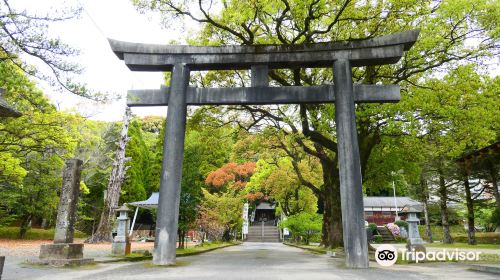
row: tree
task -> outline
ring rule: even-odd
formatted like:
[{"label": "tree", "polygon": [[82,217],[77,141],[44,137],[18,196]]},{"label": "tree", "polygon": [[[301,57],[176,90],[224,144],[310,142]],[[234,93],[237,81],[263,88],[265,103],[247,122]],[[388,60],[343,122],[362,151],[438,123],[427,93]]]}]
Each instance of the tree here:
[{"label": "tree", "polygon": [[63,159],[72,156],[76,145],[78,134],[73,125],[74,116],[56,111],[56,109],[28,77],[23,73],[10,61],[0,61],[0,87],[7,89],[5,98],[19,110],[23,112],[22,117],[14,119],[10,118],[0,119],[0,157],[2,161],[0,165],[0,211],[5,211],[9,216],[17,218],[21,224],[19,237],[23,238],[31,222],[35,219],[51,219],[54,215],[58,200],[58,193],[61,186],[61,174]]},{"label": "tree", "polygon": [[[65,90],[77,95],[96,100],[101,100],[106,97],[97,93],[93,93],[88,90],[85,85],[74,81],[74,77],[82,72],[81,68],[78,64],[71,62],[69,58],[79,55],[79,51],[64,43],[58,38],[53,37],[49,35],[48,28],[51,23],[61,22],[73,19],[79,16],[82,9],[79,7],[65,7],[59,10],[52,10],[50,14],[44,15],[30,14],[24,9],[15,8],[9,0],[4,0],[0,2],[0,41],[1,45],[0,54],[0,61],[11,63],[28,75],[47,82],[52,86],[59,90]],[[22,59],[23,55],[27,55],[37,60],[47,67],[49,75],[47,74]]]},{"label": "tree", "polygon": [[117,149],[117,139],[119,138],[120,128],[118,122],[111,123],[80,118],[77,122],[79,136],[77,147],[75,153],[75,157],[83,160],[82,179],[88,190],[88,193],[82,192],[79,201],[79,208],[77,228],[82,231],[92,235],[95,231],[96,224],[99,220],[103,206],[105,197],[103,197],[108,184],[109,176],[111,173],[114,156]]},{"label": "tree", "polygon": [[141,127],[140,120],[134,120],[131,121],[128,132],[128,136],[129,140],[126,147],[125,157],[129,159],[126,164],[127,173],[121,190],[120,201],[122,202],[128,202],[144,200],[147,196],[147,190],[149,190],[150,176],[151,172],[152,156],[150,148],[146,143],[144,138],[144,134]]},{"label": "tree", "polygon": [[[250,201],[258,200],[264,198],[268,200],[276,201],[280,210],[288,217],[302,212],[313,213],[317,213],[317,198],[309,188],[302,186],[294,173],[290,158],[285,157],[279,160],[275,165],[269,163],[262,159],[257,162],[256,171],[250,180],[246,187],[246,198]],[[301,169],[308,170],[305,166]]]},{"label": "tree", "polygon": [[231,236],[242,224],[242,211],[245,194],[245,187],[251,176],[255,170],[256,164],[252,162],[247,162],[239,165],[233,162],[224,165],[218,169],[213,171],[208,174],[205,180],[205,184],[208,188],[203,191],[204,197],[201,208],[204,213],[200,216],[207,218],[211,217],[215,218],[216,224],[220,227],[224,229],[222,236],[222,240],[230,240]]},{"label": "tree", "polygon": [[112,229],[115,218],[115,210],[118,206],[120,195],[122,185],[125,179],[126,167],[126,163],[128,160],[125,156],[125,152],[128,139],[128,129],[131,116],[131,112],[129,107],[127,107],[124,116],[122,129],[120,135],[119,142],[108,184],[105,201],[101,215],[99,225],[96,231],[86,242],[90,243],[107,242],[112,242]]},{"label": "tree", "polygon": [[500,116],[495,109],[499,101],[498,96],[493,89],[497,88],[498,78],[493,79],[486,75],[478,75],[474,64],[469,64],[452,69],[447,75],[440,79],[435,78],[427,80],[419,89],[415,90],[415,98],[413,107],[415,113],[411,113],[418,131],[416,135],[424,144],[418,146],[425,150],[420,151],[426,156],[424,163],[425,178],[435,190],[440,199],[441,215],[445,243],[453,242],[449,233],[448,218],[448,204],[450,200],[459,201],[463,191],[457,190],[460,183],[464,186],[466,202],[469,213],[468,217],[470,237],[470,242],[473,243],[474,222],[473,203],[470,192],[469,179],[469,173],[455,163],[456,159],[471,151],[484,146],[494,140],[499,129],[497,122]]},{"label": "tree", "polygon": [[[358,139],[360,147],[362,175],[366,174],[368,160],[383,135],[402,135],[402,124],[393,120],[399,109],[407,110],[404,99],[412,93],[408,91],[409,85],[417,84],[422,78],[432,75],[433,70],[444,68],[466,59],[482,59],[497,52],[496,43],[498,38],[497,21],[495,14],[495,1],[483,1],[466,2],[457,0],[441,1],[324,1],[320,0],[300,1],[285,0],[277,1],[223,1],[217,11],[211,10],[209,5],[202,1],[190,2],[184,6],[185,1],[135,0],[135,4],[142,10],[160,11],[168,23],[180,16],[201,23],[203,28],[196,37],[187,41],[192,44],[205,45],[239,44],[248,45],[277,43],[285,45],[367,38],[415,28],[421,28],[420,39],[400,63],[395,65],[354,69],[354,81],[371,84],[379,82],[401,84],[404,96],[400,106],[366,104],[357,106]],[[318,158],[322,166],[324,185],[318,186],[301,179],[302,184],[309,187],[320,196],[324,204],[324,225],[323,244],[330,246],[342,246],[342,239],[337,158],[337,146],[335,134],[334,109],[333,105],[287,105],[258,107],[254,106],[231,107],[221,112],[229,120],[233,120],[246,129],[258,129],[263,123],[281,130],[283,137],[291,137],[303,152]],[[270,71],[271,83],[279,85],[318,85],[331,80],[331,70],[284,69]],[[202,86],[232,86],[248,83],[248,75],[241,71],[224,71],[200,76],[198,82]],[[464,43],[475,39],[479,43],[471,47]],[[295,161],[301,157],[291,156]],[[299,170],[294,168],[299,178]]]}]

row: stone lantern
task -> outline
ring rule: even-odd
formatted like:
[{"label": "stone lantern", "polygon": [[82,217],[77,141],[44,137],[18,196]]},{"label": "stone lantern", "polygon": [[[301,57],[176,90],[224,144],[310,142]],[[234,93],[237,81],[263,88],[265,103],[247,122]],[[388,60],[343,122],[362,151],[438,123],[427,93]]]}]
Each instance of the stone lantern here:
[{"label": "stone lantern", "polygon": [[125,204],[119,208],[115,210],[119,213],[117,220],[118,224],[117,229],[117,234],[114,238],[112,245],[112,255],[126,255],[130,254],[131,246],[128,231],[129,233],[129,221],[128,212],[131,211]]},{"label": "stone lantern", "polygon": [[417,217],[417,213],[420,213],[419,208],[418,210],[416,206],[409,206],[407,212],[409,217],[405,220],[408,224],[408,245],[411,246],[421,244],[425,243],[424,242],[421,238],[419,234],[418,228],[419,218]]}]

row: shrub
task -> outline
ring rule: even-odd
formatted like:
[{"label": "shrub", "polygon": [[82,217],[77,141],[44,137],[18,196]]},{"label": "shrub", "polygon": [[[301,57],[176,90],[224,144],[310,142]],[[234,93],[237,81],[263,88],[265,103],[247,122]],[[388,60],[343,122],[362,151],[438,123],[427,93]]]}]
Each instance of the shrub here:
[{"label": "shrub", "polygon": [[393,223],[390,223],[385,226],[391,231],[391,232],[394,237],[395,235],[395,237],[400,235],[400,230],[399,226]]},{"label": "shrub", "polygon": [[396,242],[399,243],[406,243],[407,241],[407,239],[399,236],[396,236],[395,239]]},{"label": "shrub", "polygon": [[381,235],[374,235],[372,240],[373,240],[374,243],[382,243],[383,241],[383,239]]},{"label": "shrub", "polygon": [[373,235],[374,235],[378,234],[377,227],[378,226],[374,223],[370,223],[368,226],[368,227],[371,231]]},{"label": "shrub", "polygon": [[500,207],[496,207],[492,214],[490,218],[490,223],[496,228],[500,227]]},{"label": "shrub", "polygon": [[407,231],[408,229],[408,222],[407,222],[403,220],[399,220],[394,223],[395,224],[398,226],[400,227],[398,228],[404,227]]},{"label": "shrub", "polygon": [[319,235],[321,231],[322,227],[322,216],[318,214],[314,213],[301,212],[301,213],[288,217],[287,220],[282,221],[280,225],[281,228],[288,228],[294,237],[300,237],[307,245],[312,240],[317,240],[314,239],[315,235]]}]

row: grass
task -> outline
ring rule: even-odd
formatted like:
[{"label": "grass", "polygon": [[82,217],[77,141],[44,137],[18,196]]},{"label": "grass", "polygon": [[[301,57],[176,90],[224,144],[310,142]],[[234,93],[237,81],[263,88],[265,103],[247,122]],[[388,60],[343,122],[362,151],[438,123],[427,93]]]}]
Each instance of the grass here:
[{"label": "grass", "polygon": [[[24,240],[53,240],[55,229],[49,229],[45,230],[45,229],[32,228],[27,231]],[[0,239],[19,239],[19,227],[0,227]],[[88,236],[85,233],[75,230],[74,238],[84,238]]]},{"label": "grass", "polygon": [[[475,233],[477,243],[486,245],[495,244],[500,245],[500,233],[496,232],[477,232]],[[461,225],[454,225],[450,227],[450,234],[453,240],[458,243],[467,243],[467,230]],[[442,241],[443,237],[443,233],[442,226],[431,225],[431,229],[433,236],[433,241]],[[419,229],[420,236],[427,241],[425,233],[425,226],[420,224]]]},{"label": "grass", "polygon": [[[241,244],[238,242],[205,242],[205,244],[192,247],[181,249],[176,249],[176,256],[179,257],[185,256],[194,255],[226,247]],[[127,261],[139,261],[151,259],[153,255],[147,255],[136,253],[132,253],[124,257],[120,256],[120,261],[124,260]]]},{"label": "grass", "polygon": [[201,245],[186,248],[182,249],[177,249],[176,251],[176,255],[179,256],[183,256],[195,254],[199,253],[213,250],[239,244],[241,243],[231,242],[206,242]]},{"label": "grass", "polygon": [[300,248],[311,252],[315,254],[325,254],[329,251],[333,251],[334,252],[338,255],[339,253],[342,254],[343,254],[343,248],[339,247],[334,249],[329,249],[322,246],[312,245],[298,244],[296,243],[286,242],[283,244],[290,246]]},{"label": "grass", "polygon": [[312,245],[299,244],[295,243],[286,242],[283,244],[287,245],[303,249],[311,252],[317,254],[326,254],[328,250],[324,247]]},{"label": "grass", "polygon": [[[442,226],[435,225],[431,225],[431,230],[433,238],[434,241],[438,241],[443,239],[443,233]],[[465,229],[462,225],[453,225],[451,226],[450,227],[450,235],[453,237],[461,235],[467,235],[467,231]],[[425,239],[425,230],[426,226],[424,225],[418,225],[420,236]]]},{"label": "grass", "polygon": [[466,248],[475,249],[499,249],[500,251],[500,245],[496,244],[484,244],[470,245],[466,243],[457,243],[447,244],[439,242],[439,243],[426,244],[425,246],[427,247],[444,248],[461,248],[468,249]]}]

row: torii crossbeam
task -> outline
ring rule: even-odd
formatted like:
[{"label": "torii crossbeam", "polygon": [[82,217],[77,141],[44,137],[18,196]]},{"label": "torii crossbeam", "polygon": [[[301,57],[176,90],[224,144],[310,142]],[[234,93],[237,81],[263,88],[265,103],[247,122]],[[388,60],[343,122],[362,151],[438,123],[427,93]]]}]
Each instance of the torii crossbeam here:
[{"label": "torii crossbeam", "polygon": [[[390,64],[396,63],[415,42],[419,33],[418,29],[370,39],[342,42],[333,42],[302,45],[272,45],[207,47],[143,44],[109,40],[112,50],[132,71],[172,71],[171,86],[158,89],[128,91],[128,106],[169,106],[167,118],[159,199],[155,245],[153,263],[161,265],[174,264],[177,232],[187,105],[287,104],[302,103],[336,103],[336,124],[340,178],[344,246],[346,254],[346,266],[353,268],[368,268],[368,248],[364,221],[364,216],[361,171],[355,117],[355,102],[399,102],[399,85],[353,85],[351,67]],[[281,87],[269,87],[268,70],[280,68],[313,68],[316,67],[333,67],[334,75],[334,85],[303,87],[297,86]],[[190,71],[213,70],[234,70],[237,69],[251,69],[251,87],[229,88],[196,88],[188,87]]]}]

